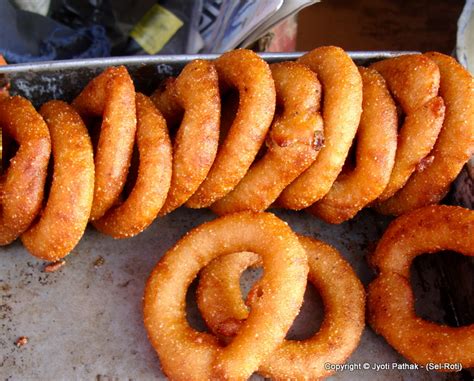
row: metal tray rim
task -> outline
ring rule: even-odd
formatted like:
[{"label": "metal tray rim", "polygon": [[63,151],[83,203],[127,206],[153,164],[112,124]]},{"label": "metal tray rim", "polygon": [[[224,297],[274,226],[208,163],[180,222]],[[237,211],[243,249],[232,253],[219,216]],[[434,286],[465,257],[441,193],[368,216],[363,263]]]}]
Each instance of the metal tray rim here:
[{"label": "metal tray rim", "polygon": [[[0,74],[8,74],[20,72],[45,72],[59,70],[84,68],[95,67],[93,68],[115,65],[134,65],[141,64],[145,65],[156,64],[183,64],[196,59],[214,60],[221,54],[178,54],[176,55],[164,55],[146,56],[142,55],[134,56],[123,56],[100,58],[76,59],[15,64],[0,66]],[[416,54],[416,51],[346,51],[353,60],[363,60],[382,59],[405,54]],[[263,53],[258,53],[262,58],[268,61],[295,60],[306,52],[291,52],[279,53],[265,52]]]}]

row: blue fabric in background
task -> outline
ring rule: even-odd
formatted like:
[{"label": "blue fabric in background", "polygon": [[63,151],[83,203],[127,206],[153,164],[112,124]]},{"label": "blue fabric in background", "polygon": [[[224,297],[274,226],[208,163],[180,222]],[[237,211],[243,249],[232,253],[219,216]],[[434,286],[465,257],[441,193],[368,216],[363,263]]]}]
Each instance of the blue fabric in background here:
[{"label": "blue fabric in background", "polygon": [[2,0],[0,4],[0,54],[4,56],[8,63],[16,63],[75,58],[103,57],[110,56],[111,46],[104,27],[100,25],[90,25],[73,29],[50,18],[30,12],[19,10],[12,6],[9,1]]}]

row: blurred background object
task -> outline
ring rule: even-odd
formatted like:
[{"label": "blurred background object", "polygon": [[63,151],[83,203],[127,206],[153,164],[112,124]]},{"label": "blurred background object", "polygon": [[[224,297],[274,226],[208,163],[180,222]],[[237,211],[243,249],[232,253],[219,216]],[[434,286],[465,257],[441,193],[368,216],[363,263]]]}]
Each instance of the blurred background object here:
[{"label": "blurred background object", "polygon": [[[279,46],[287,50],[294,50],[296,39],[296,18],[292,22],[284,21],[302,9],[319,0],[193,0],[37,0],[3,0],[0,4],[0,53],[11,63],[64,59],[149,54],[218,53],[243,46],[248,46],[264,36],[269,45],[272,40],[279,41],[272,29],[283,32],[285,43],[273,43],[273,49]],[[283,21],[287,27],[278,26]],[[263,45],[254,44],[256,48]]]},{"label": "blurred background object", "polygon": [[51,0],[13,0],[13,3],[20,9],[31,12],[46,16],[49,10],[50,6]]},{"label": "blurred background object", "polygon": [[[103,57],[110,55],[110,43],[104,29],[101,25],[92,25],[75,27],[66,25],[42,14],[18,8],[18,3],[11,1],[0,1],[0,52],[8,63],[15,63],[73,58]],[[26,5],[28,9],[32,9],[30,2],[19,2],[21,6]],[[44,12],[43,8],[37,11]]]},{"label": "blurred background object", "polygon": [[305,51],[317,46],[331,44],[339,46],[347,50],[400,50],[423,51],[436,50],[444,53],[451,54],[456,44],[457,21],[465,4],[464,0],[439,0],[435,1],[427,0],[410,1],[402,0],[331,0],[322,2],[304,9],[299,13],[298,22],[297,50]]},{"label": "blurred background object", "polygon": [[[452,0],[431,1],[423,0],[412,2],[401,0],[332,0],[319,2],[314,0],[74,0],[5,0],[0,3],[0,51],[10,63],[41,60],[149,54],[218,53],[238,47],[249,47],[258,51],[305,51],[321,45],[338,45],[347,50],[409,50],[420,51],[435,50],[450,54],[455,50],[457,36],[458,46],[473,49],[473,44],[465,44],[465,36],[472,34],[468,21],[471,15],[472,1]],[[464,6],[465,10],[457,28],[457,22]]]}]

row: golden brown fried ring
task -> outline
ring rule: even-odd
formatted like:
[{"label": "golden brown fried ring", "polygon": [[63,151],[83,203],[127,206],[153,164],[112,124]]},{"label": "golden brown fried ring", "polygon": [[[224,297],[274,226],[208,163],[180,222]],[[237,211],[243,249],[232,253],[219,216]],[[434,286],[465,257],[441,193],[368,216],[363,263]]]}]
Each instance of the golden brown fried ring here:
[{"label": "golden brown fried ring", "polygon": [[[269,213],[242,212],[226,216],[204,224],[192,230],[164,255],[153,271],[146,285],[144,300],[144,321],[150,341],[158,354],[164,373],[173,380],[201,380],[216,379],[245,380],[258,368],[260,364],[283,340],[302,304],[308,270],[306,254],[297,237],[286,223]],[[185,305],[187,289],[200,270],[213,259],[226,254],[250,250],[261,255],[265,272],[260,281],[261,296],[258,303],[254,304],[248,318],[231,344],[223,348],[215,336],[192,329],[186,319]]]},{"label": "golden brown fried ring", "polygon": [[385,60],[374,63],[371,67],[380,72],[386,81],[389,88],[396,100],[401,106],[405,115],[405,120],[399,132],[398,143],[395,162],[388,185],[377,201],[384,201],[392,196],[405,185],[412,173],[414,173],[432,149],[441,129],[445,113],[443,98],[437,97],[440,80],[439,70],[435,63],[427,57],[420,54],[406,55]]},{"label": "golden brown fried ring", "polygon": [[391,92],[406,114],[410,114],[418,109],[438,95],[440,80],[440,73],[438,68],[434,62],[427,57],[421,54],[410,54],[387,59],[373,63],[370,67],[378,71],[384,77]]},{"label": "golden brown fried ring", "polygon": [[73,107],[84,117],[102,117],[101,131],[95,155],[95,182],[94,197],[90,220],[96,220],[103,216],[106,212],[118,199],[125,183],[130,163],[136,130],[136,119],[135,90],[132,80],[124,66],[108,68],[89,83],[72,103]]},{"label": "golden brown fried ring", "polygon": [[141,232],[151,224],[164,204],[170,186],[172,166],[172,154],[171,144],[165,120],[149,98],[138,92],[136,98],[137,120],[137,142],[139,153],[139,161],[138,176],[132,191],[124,202],[111,208],[102,218],[93,222],[94,226],[101,232],[116,238],[124,238],[131,237]]},{"label": "golden brown fried ring", "polygon": [[394,163],[397,146],[397,118],[396,107],[382,77],[374,69],[359,68],[363,83],[363,110],[359,127],[357,133],[357,140],[356,163],[355,169],[349,172],[342,172],[327,195],[308,209],[313,214],[330,223],[341,223],[355,216],[358,211],[378,197],[387,186]]},{"label": "golden brown fried ring", "polygon": [[29,101],[16,95],[0,101],[0,125],[3,133],[7,134],[18,143],[19,148],[14,157],[10,160],[10,164],[0,181],[1,185],[0,190],[0,245],[6,245],[12,242],[28,228],[40,210],[44,192],[44,188],[51,148],[50,136],[47,125]]},{"label": "golden brown fried ring", "polygon": [[[365,290],[350,266],[334,248],[322,242],[303,236],[298,237],[307,254],[309,267],[308,279],[319,291],[323,299],[325,315],[321,328],[313,337],[302,341],[285,340],[267,359],[259,368],[258,372],[267,377],[278,380],[313,380],[328,376],[335,371],[325,369],[326,363],[339,364],[344,363],[357,346],[364,328]],[[201,273],[197,294],[198,306],[209,328],[218,335],[231,336],[235,335],[249,314],[249,310],[243,302],[239,282],[240,276],[246,268],[257,263],[259,259],[258,255],[247,252],[245,253],[233,253],[213,260]],[[252,308],[258,302],[260,290],[258,282],[250,291],[247,303]]]},{"label": "golden brown fried ring", "polygon": [[289,209],[299,210],[308,207],[326,195],[342,169],[359,124],[362,110],[362,80],[356,66],[348,55],[340,48],[329,46],[315,49],[301,57],[298,62],[308,65],[318,76],[323,88],[323,101],[324,145],[313,164],[300,176],[284,190],[278,199],[278,204]]},{"label": "golden brown fried ring", "polygon": [[[218,258],[214,260],[203,269],[200,274],[198,287],[196,293],[197,304],[203,318],[210,331],[223,340],[236,335],[241,325],[249,315],[249,297],[244,304],[242,297],[240,279],[242,274],[247,268],[261,266],[260,256],[251,252],[236,252]],[[252,290],[257,289],[255,285]]]},{"label": "golden brown fried ring", "polygon": [[212,205],[211,209],[216,213],[221,215],[243,210],[264,211],[274,202],[283,189],[311,165],[323,143],[322,120],[318,111],[321,97],[321,87],[315,74],[304,65],[292,62],[285,62],[271,65],[272,75],[275,82],[277,105],[282,106],[282,112],[274,118],[267,140],[268,149],[264,157],[254,164],[235,188],[229,194]]},{"label": "golden brown fried ring", "polygon": [[474,88],[473,77],[453,58],[440,53],[433,53],[425,54],[438,65],[441,74],[440,95],[443,99],[446,107],[446,113],[441,132],[431,153],[432,159],[419,171],[414,173],[403,188],[392,197],[378,206],[378,210],[384,214],[390,214],[399,215],[413,209],[438,202],[445,196],[449,189],[450,185],[458,175],[464,165],[474,153]]},{"label": "golden brown fried ring", "polygon": [[187,201],[186,206],[193,208],[200,208],[207,207],[230,192],[245,175],[256,156],[264,140],[273,118],[275,107],[275,87],[268,64],[255,53],[249,50],[240,49],[224,53],[214,62],[218,73],[220,87],[236,87],[239,93],[239,107],[234,120],[223,143],[219,148],[216,158],[207,177],[192,197]]},{"label": "golden brown fried ring", "polygon": [[429,159],[429,155],[439,135],[443,122],[445,114],[445,106],[441,97],[435,97],[422,106],[413,113],[406,116],[404,123],[398,135],[398,144],[396,153],[395,162],[388,185],[376,201],[381,202],[391,197],[404,186],[412,174],[420,169],[420,165],[425,160]]},{"label": "golden brown fried ring", "polygon": [[425,365],[429,363],[446,364],[461,363],[463,367],[472,367],[474,363],[474,324],[456,328],[429,322],[416,316],[413,293],[410,286],[410,266],[416,256],[427,253],[432,253],[442,250],[451,250],[469,256],[474,256],[474,211],[452,206],[429,206],[405,214],[392,222],[379,243],[375,252],[371,258],[371,262],[380,272],[379,277],[370,284],[368,294],[368,318],[373,329],[380,334],[400,353],[414,363]]},{"label": "golden brown fried ring", "polygon": [[153,93],[150,98],[161,113],[165,119],[169,127],[173,127],[177,125],[182,119],[184,112],[179,100],[177,96],[176,82],[177,78],[173,77],[169,77],[164,80],[160,85]]},{"label": "golden brown fried ring", "polygon": [[38,221],[21,236],[22,243],[32,255],[47,261],[55,261],[69,254],[82,237],[87,225],[92,205],[94,185],[94,165],[92,144],[86,128],[82,120],[76,111],[66,103],[61,101],[50,101],[42,106],[40,112],[47,124],[50,132],[54,165],[53,179],[47,202]]},{"label": "golden brown fried ring", "polygon": [[164,89],[158,89],[152,98],[159,110],[163,110],[171,122],[175,119],[176,111],[180,109],[184,110],[182,121],[175,138],[173,150],[173,167],[171,185],[165,204],[159,214],[165,215],[185,203],[198,188],[205,179],[214,161],[218,149],[220,114],[220,99],[217,73],[214,66],[210,61],[196,60],[186,65],[176,80],[168,81]]}]

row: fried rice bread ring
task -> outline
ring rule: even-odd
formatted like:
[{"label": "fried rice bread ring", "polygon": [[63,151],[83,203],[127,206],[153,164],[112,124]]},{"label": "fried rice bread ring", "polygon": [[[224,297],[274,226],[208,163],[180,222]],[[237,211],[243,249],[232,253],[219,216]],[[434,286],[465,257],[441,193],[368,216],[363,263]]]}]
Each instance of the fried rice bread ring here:
[{"label": "fried rice bread ring", "polygon": [[[340,364],[344,363],[357,346],[365,324],[365,290],[350,266],[334,248],[320,241],[308,237],[298,236],[307,253],[309,268],[308,279],[319,291],[323,299],[325,315],[324,320],[318,332],[312,337],[301,341],[285,340],[267,359],[259,368],[258,372],[264,376],[277,380],[299,380],[318,379],[329,376],[333,371],[324,369],[326,363]],[[249,315],[249,310],[243,302],[239,282],[240,276],[247,267],[257,264],[260,256],[250,252],[245,253],[234,253],[215,259],[201,272],[197,295],[198,306],[209,328],[218,335],[232,336],[237,333],[241,325]],[[260,288],[258,282],[249,293],[247,304],[253,309],[254,303],[258,303]]]},{"label": "fried rice bread ring", "polygon": [[298,59],[298,62],[308,65],[317,75],[323,89],[323,105],[324,145],[313,164],[283,191],[278,200],[278,205],[289,209],[298,210],[308,207],[326,195],[342,169],[358,127],[362,110],[362,81],[356,65],[352,60],[341,48],[329,46],[315,49]]},{"label": "fried rice bread ring", "polygon": [[421,54],[408,54],[379,61],[370,65],[370,68],[377,70],[384,78],[393,96],[400,104],[405,113],[410,114],[418,109],[438,95],[440,80],[440,73],[438,68],[434,62],[427,57]]},{"label": "fried rice bread ring", "polygon": [[424,54],[438,65],[441,74],[439,94],[443,98],[446,108],[445,117],[441,131],[434,147],[430,155],[432,159],[422,171],[416,172],[412,175],[404,187],[392,197],[378,206],[377,210],[381,213],[399,215],[411,210],[424,206],[437,203],[446,195],[451,184],[455,179],[464,165],[474,153],[474,80],[470,73],[463,68],[455,59],[440,53],[433,52]]},{"label": "fried rice bread ring", "polygon": [[139,162],[138,175],[132,190],[126,200],[113,206],[104,216],[92,223],[101,232],[116,238],[126,238],[134,236],[141,232],[150,225],[157,216],[164,204],[170,187],[172,166],[172,149],[165,120],[149,98],[140,93],[136,93],[137,124],[137,142],[139,153]]},{"label": "fried rice bread ring", "polygon": [[93,204],[90,219],[95,220],[103,216],[118,199],[126,181],[132,153],[136,130],[136,113],[134,84],[125,67],[121,66],[108,68],[90,82],[75,99],[72,104],[82,117],[102,117],[99,140],[95,154],[95,184]]},{"label": "fried rice bread ring", "polygon": [[48,164],[51,151],[51,142],[48,128],[43,119],[27,99],[17,96],[6,98],[0,101],[0,125],[3,133],[7,134],[18,143],[19,149],[11,160],[9,166],[0,180],[1,185],[0,190],[0,245],[6,245],[12,242],[24,232],[31,224],[41,209]]},{"label": "fried rice bread ring", "polygon": [[249,268],[254,268],[261,267],[261,260],[259,255],[252,252],[236,252],[217,258],[210,263],[200,272],[198,287],[196,293],[196,299],[199,310],[207,326],[211,332],[224,341],[228,341],[227,339],[235,336],[238,332],[241,325],[249,315],[249,309],[251,300],[250,296],[258,292],[254,292],[258,287],[258,283],[252,287],[247,298],[244,303],[241,290],[240,279],[244,271]]},{"label": "fried rice bread ring", "polygon": [[92,144],[85,125],[76,111],[66,103],[61,101],[51,101],[44,104],[40,109],[40,113],[46,122],[50,132],[54,165],[53,179],[46,204],[38,221],[21,236],[22,243],[31,254],[44,260],[55,261],[69,254],[79,241],[84,233],[88,222],[92,205],[94,185],[94,165]]},{"label": "fried rice bread ring", "polygon": [[196,60],[186,65],[178,77],[174,80],[166,82],[164,89],[159,89],[152,95],[152,99],[159,110],[163,110],[171,124],[176,119],[176,115],[184,112],[181,123],[174,139],[173,152],[173,167],[171,185],[165,204],[159,214],[163,216],[185,203],[198,188],[205,179],[214,161],[217,152],[219,139],[220,107],[220,99],[217,73],[214,65],[210,62],[202,60]]},{"label": "fried rice bread ring", "polygon": [[445,106],[442,98],[437,96],[440,82],[440,73],[436,64],[426,56],[419,54],[414,54],[391,58],[374,63],[370,66],[380,72],[385,79],[390,90],[397,102],[401,105],[405,118],[399,132],[398,143],[395,162],[388,185],[379,197],[378,201],[384,201],[392,196],[405,185],[412,173],[423,166],[418,166],[431,151],[441,130],[445,114]]},{"label": "fried rice bread ring", "polygon": [[323,129],[322,120],[319,110],[321,94],[321,87],[315,74],[306,66],[295,62],[284,62],[270,65],[276,89],[277,109],[283,110],[275,115],[267,140],[267,150],[264,156],[252,166],[241,181],[229,194],[212,205],[211,210],[220,215],[245,210],[264,211],[273,203],[286,186],[294,180],[313,163],[323,143]]},{"label": "fried rice bread ring", "polygon": [[239,104],[237,113],[224,140],[219,148],[214,162],[206,179],[185,205],[192,208],[202,208],[207,207],[230,192],[245,175],[256,156],[265,138],[273,118],[275,109],[275,87],[268,64],[254,52],[244,49],[239,49],[222,54],[214,63],[218,74],[220,87],[224,90],[230,87],[236,88],[239,93]]},{"label": "fried rice bread ring", "polygon": [[[284,338],[298,312],[303,300],[308,269],[306,254],[297,237],[286,223],[269,213],[242,212],[226,216],[204,224],[192,230],[164,255],[153,271],[146,285],[144,299],[144,321],[149,338],[159,357],[164,373],[173,380],[195,380],[220,379],[247,380],[268,355],[274,351]],[[215,336],[192,329],[186,320],[185,303],[187,289],[200,270],[213,259],[226,254],[250,250],[261,255],[265,274],[260,280],[261,296],[233,341],[226,347],[221,346]]]},{"label": "fried rice bread ring", "polygon": [[338,177],[328,194],[321,200],[312,205],[308,210],[315,215],[330,223],[341,223],[355,216],[360,210],[378,197],[388,184],[394,163],[397,146],[397,135],[398,125],[396,107],[383,79],[376,70],[364,68],[359,68],[363,83],[363,110],[356,138],[357,140],[356,161],[355,168],[350,171],[343,171]]},{"label": "fried rice bread ring", "polygon": [[426,253],[434,253],[441,250],[452,250],[467,256],[474,256],[474,211],[455,206],[429,206],[405,214],[392,222],[380,241],[370,261],[380,274],[370,285],[368,291],[368,316],[369,322],[375,331],[383,336],[398,352],[411,361],[418,364],[437,363],[461,363],[463,367],[472,367],[474,363],[474,324],[461,327],[451,327],[430,322],[416,316],[413,292],[410,286],[410,265],[416,256]]}]

